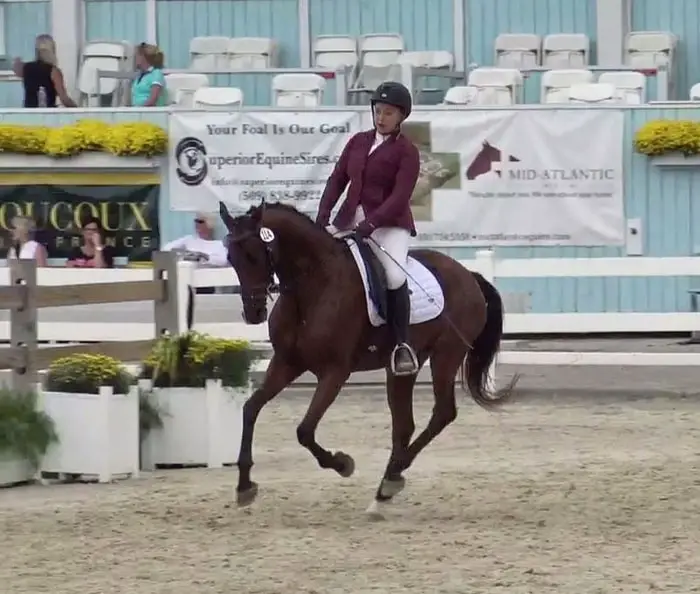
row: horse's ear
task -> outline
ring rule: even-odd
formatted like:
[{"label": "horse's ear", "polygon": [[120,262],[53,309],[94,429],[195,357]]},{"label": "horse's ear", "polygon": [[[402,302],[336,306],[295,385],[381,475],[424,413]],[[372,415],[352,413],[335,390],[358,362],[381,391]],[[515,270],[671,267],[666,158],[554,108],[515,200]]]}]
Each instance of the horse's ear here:
[{"label": "horse's ear", "polygon": [[222,220],[227,229],[231,232],[233,232],[234,226],[234,221],[229,212],[225,204],[221,200],[219,203],[219,213]]}]

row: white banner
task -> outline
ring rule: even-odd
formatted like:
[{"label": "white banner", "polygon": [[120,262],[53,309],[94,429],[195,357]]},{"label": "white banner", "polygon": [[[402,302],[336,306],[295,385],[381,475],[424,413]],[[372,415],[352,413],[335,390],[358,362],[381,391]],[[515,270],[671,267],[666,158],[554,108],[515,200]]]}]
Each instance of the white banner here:
[{"label": "white banner", "polygon": [[260,203],[262,199],[292,203],[301,211],[315,214],[326,182],[348,139],[360,130],[361,116],[357,111],[337,112],[245,112],[227,113],[172,113],[169,120],[170,152],[168,168],[170,203],[173,210],[203,210],[218,211],[218,200],[224,201],[235,213]]},{"label": "white banner", "polygon": [[422,243],[443,243],[479,246],[554,245],[574,245],[597,246],[623,244],[625,232],[623,198],[623,136],[624,116],[621,111],[601,110],[523,110],[508,111],[416,112],[405,125],[405,132],[421,150],[421,176],[413,197],[413,210]]},{"label": "white banner", "polygon": [[[524,110],[415,111],[402,129],[421,150],[421,174],[412,199],[412,209],[419,233],[418,243],[482,246],[551,245],[603,246],[624,244],[625,231],[623,196],[623,112],[616,110],[558,109]],[[372,125],[369,110],[362,111],[197,113],[171,114],[170,123],[171,153],[169,167],[170,206],[176,210],[216,210],[220,199],[237,211],[266,200],[287,202],[314,216],[326,181],[349,136]]]}]

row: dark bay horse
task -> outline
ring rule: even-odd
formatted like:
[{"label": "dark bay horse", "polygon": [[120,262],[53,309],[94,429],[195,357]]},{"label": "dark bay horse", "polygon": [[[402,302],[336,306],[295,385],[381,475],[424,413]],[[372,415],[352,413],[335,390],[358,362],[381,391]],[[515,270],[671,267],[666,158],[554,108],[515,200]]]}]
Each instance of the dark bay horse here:
[{"label": "dark bay horse", "polygon": [[[221,202],[220,215],[229,232],[225,240],[230,264],[235,268],[240,282],[244,320],[250,324],[263,324],[268,318],[267,304],[275,273],[279,279],[280,296],[269,316],[269,335],[274,351],[264,381],[244,404],[242,440],[238,464],[237,502],[241,507],[254,501],[259,487],[251,480],[253,432],[261,408],[307,370],[319,380],[307,411],[296,430],[298,442],[313,454],[321,468],[330,468],[345,478],[352,475],[356,464],[346,452],[330,452],[317,443],[315,435],[319,423],[353,371],[387,369],[393,341],[387,326],[373,327],[368,317],[366,292],[358,267],[345,241],[337,239],[293,207],[279,203],[257,205],[234,219]],[[478,273],[470,272],[450,257],[432,250],[416,250],[409,254],[435,273],[444,294],[444,311],[433,320],[410,326],[410,340],[421,366],[430,358],[435,404],[428,425],[414,440],[413,406],[414,375],[395,376],[387,370],[387,397],[392,419],[392,449],[386,469],[369,511],[376,513],[380,504],[389,500],[406,485],[402,474],[420,453],[456,416],[455,379],[461,371],[462,386],[482,408],[495,409],[507,399],[515,382],[493,395],[487,387],[489,368],[499,348],[503,330],[503,308],[499,292]]]}]

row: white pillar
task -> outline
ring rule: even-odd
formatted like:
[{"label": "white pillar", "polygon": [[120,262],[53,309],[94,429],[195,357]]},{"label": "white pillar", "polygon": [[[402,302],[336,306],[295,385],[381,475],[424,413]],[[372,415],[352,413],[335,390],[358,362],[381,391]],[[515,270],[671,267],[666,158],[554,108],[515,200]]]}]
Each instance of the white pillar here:
[{"label": "white pillar", "polygon": [[300,64],[301,68],[307,68],[311,67],[311,50],[312,44],[310,28],[310,9],[309,0],[297,0],[298,16],[298,23],[300,51]]},{"label": "white pillar", "polygon": [[466,71],[467,57],[467,43],[465,25],[465,17],[467,0],[453,0],[453,51],[455,63],[455,71]]},{"label": "white pillar", "polygon": [[596,0],[597,65],[604,67],[617,67],[624,64],[624,40],[631,27],[631,14],[632,0]]},{"label": "white pillar", "polygon": [[67,92],[75,99],[76,97],[80,49],[83,34],[82,17],[82,0],[51,0],[51,11],[52,33],[57,46],[57,56],[58,64],[63,73]]}]

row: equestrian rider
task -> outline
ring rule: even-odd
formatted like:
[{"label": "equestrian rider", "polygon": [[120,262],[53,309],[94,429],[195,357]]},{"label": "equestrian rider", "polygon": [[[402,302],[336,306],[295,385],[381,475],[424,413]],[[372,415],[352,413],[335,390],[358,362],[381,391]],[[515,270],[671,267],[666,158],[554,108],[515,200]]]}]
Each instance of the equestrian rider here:
[{"label": "equestrian rider", "polygon": [[[395,347],[391,355],[391,368],[395,375],[412,375],[418,372],[417,356],[407,342],[410,319],[410,299],[405,270],[407,263],[410,238],[417,234],[410,207],[410,200],[419,176],[420,164],[419,151],[409,138],[401,133],[401,124],[410,115],[412,108],[411,94],[405,86],[396,82],[385,82],[378,87],[371,98],[374,128],[354,135],[347,143],[326,185],[320,204],[317,222],[326,227],[331,234],[338,235],[352,231],[361,238],[371,238],[368,243],[385,270],[388,284],[388,321],[394,333]],[[349,183],[347,196],[332,224],[329,225],[331,211]]]}]

